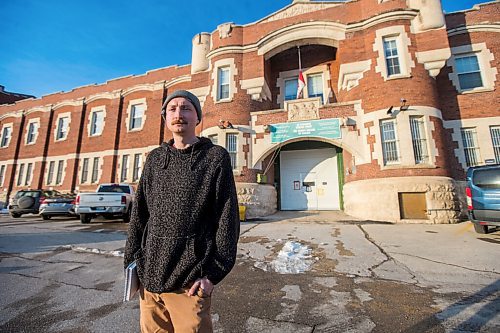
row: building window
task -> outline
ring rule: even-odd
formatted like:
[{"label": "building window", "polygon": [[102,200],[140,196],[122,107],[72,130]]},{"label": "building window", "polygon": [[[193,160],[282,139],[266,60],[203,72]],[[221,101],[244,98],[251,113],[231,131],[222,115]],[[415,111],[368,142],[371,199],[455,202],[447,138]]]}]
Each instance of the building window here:
[{"label": "building window", "polygon": [[137,182],[139,179],[141,175],[142,167],[142,154],[135,154],[134,156],[133,175],[133,182]]},{"label": "building window", "polygon": [[50,161],[49,166],[47,180],[47,185],[48,185],[52,184],[54,172],[55,165],[55,161]]},{"label": "building window", "polygon": [[285,90],[285,101],[298,99],[297,98],[298,82],[298,77],[294,77],[296,78],[292,78],[284,80]]},{"label": "building window", "polygon": [[213,134],[215,135],[209,135],[208,137],[214,145],[217,145],[218,143],[218,134]]},{"label": "building window", "polygon": [[129,127],[130,130],[137,129],[142,127],[142,122],[144,114],[144,110],[145,108],[143,104],[136,104],[131,106],[131,115]]},{"label": "building window", "polygon": [[380,125],[381,129],[381,139],[383,151],[384,165],[399,163],[399,155],[397,139],[396,131],[395,120],[383,120]]},{"label": "building window", "polygon": [[459,58],[455,58],[455,64],[459,81],[460,88],[463,90],[474,89],[472,88],[483,87],[483,84],[479,65],[477,55],[467,55]]},{"label": "building window", "polygon": [[479,165],[479,150],[476,129],[474,128],[462,128],[461,131],[462,140],[466,162],[467,167]]},{"label": "building window", "polygon": [[10,141],[10,140],[12,133],[12,127],[8,126],[7,126],[3,128],[2,134],[0,147],[7,147]]},{"label": "building window", "polygon": [[24,173],[24,164],[20,164],[19,169],[18,179],[17,182],[17,186],[21,186]]},{"label": "building window", "polygon": [[97,157],[93,159],[93,167],[91,181],[92,183],[96,183],[98,179],[99,165],[99,158]]},{"label": "building window", "polygon": [[230,71],[229,67],[222,67],[218,69],[218,100],[228,99],[229,97],[229,77]]},{"label": "building window", "polygon": [[226,137],[226,148],[229,153],[231,160],[231,164],[233,169],[236,169],[237,165],[237,134],[227,134]]},{"label": "building window", "polygon": [[388,76],[401,74],[400,62],[399,59],[397,45],[397,37],[387,37],[383,38],[383,42],[385,58],[387,67],[387,72]]},{"label": "building window", "polygon": [[90,136],[99,135],[102,133],[103,128],[104,112],[102,111],[95,111],[93,112],[92,113],[91,119]]},{"label": "building window", "polygon": [[27,166],[27,170],[25,180],[24,186],[25,184],[26,186],[30,184],[30,181],[33,169],[33,165],[32,163],[28,163]]},{"label": "building window", "polygon": [[500,164],[500,126],[494,126],[490,127],[490,130],[492,141],[496,162],[498,164]]},{"label": "building window", "polygon": [[321,73],[317,74],[307,75],[307,87],[308,97],[311,98],[316,97],[320,97],[321,101],[321,104],[323,104],[323,75]]},{"label": "building window", "polygon": [[29,144],[34,143],[37,135],[38,134],[39,124],[38,122],[32,122],[28,125],[27,144]]},{"label": "building window", "polygon": [[62,182],[63,169],[64,165],[64,161],[63,160],[59,160],[61,161],[58,161],[58,166],[56,180],[56,185],[60,185]]},{"label": "building window", "polygon": [[69,118],[67,117],[61,117],[60,119],[59,117],[57,131],[56,140],[61,140],[66,138],[68,132],[69,122]]},{"label": "building window", "polygon": [[5,165],[1,165],[0,168],[0,187],[4,186],[3,185],[3,182],[5,177],[5,173],[6,167]]},{"label": "building window", "polygon": [[129,155],[123,155],[122,158],[121,170],[121,174],[120,181],[123,182],[127,180],[128,169],[128,165]]},{"label": "building window", "polygon": [[81,182],[82,184],[87,182],[88,178],[89,159],[90,158],[84,158],[83,160],[82,171]]},{"label": "building window", "polygon": [[412,140],[415,162],[417,164],[428,163],[428,152],[426,140],[426,135],[423,117],[411,116],[410,119],[410,124]]}]

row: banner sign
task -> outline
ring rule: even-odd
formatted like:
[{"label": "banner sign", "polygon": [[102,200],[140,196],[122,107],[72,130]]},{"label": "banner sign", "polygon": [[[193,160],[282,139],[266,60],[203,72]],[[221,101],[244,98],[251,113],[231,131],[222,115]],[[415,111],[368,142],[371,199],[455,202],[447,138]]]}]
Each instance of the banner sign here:
[{"label": "banner sign", "polygon": [[307,121],[275,124],[269,125],[271,137],[271,143],[280,143],[292,139],[302,137],[318,137],[330,139],[341,139],[340,123],[340,119],[336,118],[332,119],[328,119]]}]

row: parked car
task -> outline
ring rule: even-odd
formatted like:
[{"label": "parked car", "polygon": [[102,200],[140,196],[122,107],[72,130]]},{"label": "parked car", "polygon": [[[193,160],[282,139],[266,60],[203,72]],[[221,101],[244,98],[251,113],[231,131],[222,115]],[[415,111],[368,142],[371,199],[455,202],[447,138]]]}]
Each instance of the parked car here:
[{"label": "parked car", "polygon": [[130,219],[130,215],[134,198],[134,188],[128,184],[100,184],[95,193],[81,193],[77,196],[75,206],[75,212],[80,215],[80,219],[81,223],[90,223],[91,219],[99,215],[107,219],[119,218],[124,220],[124,222],[128,223]]},{"label": "parked car", "polygon": [[467,184],[466,193],[467,197],[468,213],[470,221],[474,224],[475,231],[482,234],[488,233],[488,226],[500,226],[500,165],[487,165],[483,166],[468,168],[466,176]]},{"label": "parked car", "polygon": [[44,220],[47,220],[54,216],[60,216],[79,217],[75,212],[75,204],[76,194],[62,194],[57,196],[47,197],[41,201],[39,209],[39,213]]},{"label": "parked car", "polygon": [[8,207],[9,212],[12,217],[17,218],[21,217],[24,214],[38,214],[39,212],[40,205],[45,199],[59,195],[61,195],[58,191],[52,190],[19,190],[11,200]]}]

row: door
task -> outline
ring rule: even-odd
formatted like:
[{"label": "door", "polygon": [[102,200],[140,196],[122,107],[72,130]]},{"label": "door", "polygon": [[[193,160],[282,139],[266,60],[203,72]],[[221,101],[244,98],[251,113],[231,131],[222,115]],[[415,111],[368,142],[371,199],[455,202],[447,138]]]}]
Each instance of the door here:
[{"label": "door", "polygon": [[280,178],[281,208],[283,210],[336,210],[340,209],[338,177],[336,148],[328,148],[325,149],[282,151],[280,155]]}]

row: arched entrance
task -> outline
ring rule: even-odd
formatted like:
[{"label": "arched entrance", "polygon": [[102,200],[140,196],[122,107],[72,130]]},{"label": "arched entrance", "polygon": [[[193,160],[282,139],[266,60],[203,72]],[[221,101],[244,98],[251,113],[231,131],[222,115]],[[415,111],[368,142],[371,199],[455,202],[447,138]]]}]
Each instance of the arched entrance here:
[{"label": "arched entrance", "polygon": [[342,191],[343,179],[341,170],[343,169],[342,149],[332,144],[308,139],[287,144],[281,147],[274,161],[274,178],[278,195],[278,206],[280,210],[342,210]]}]

